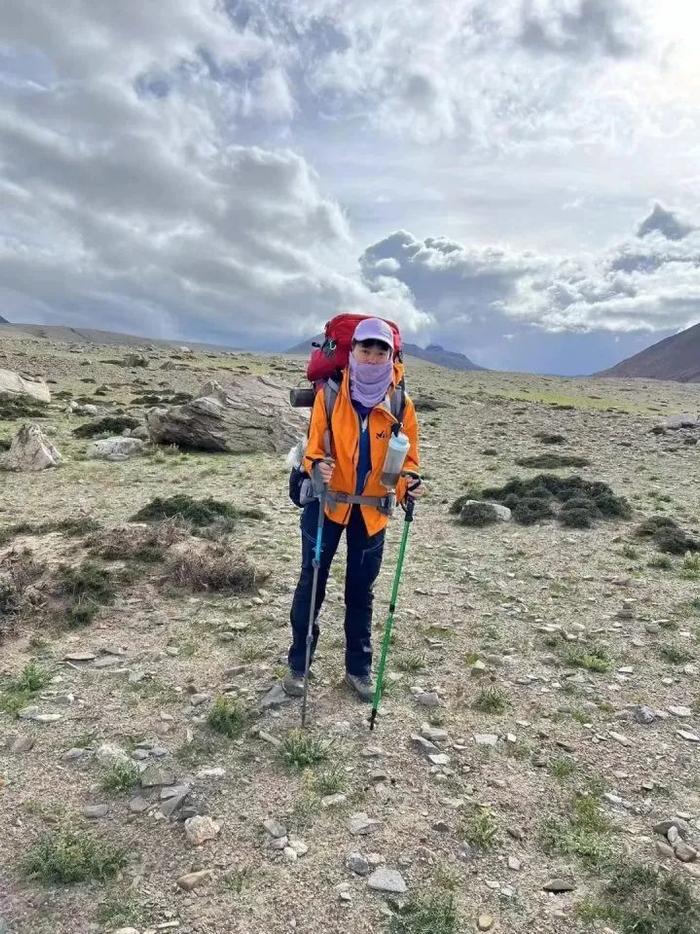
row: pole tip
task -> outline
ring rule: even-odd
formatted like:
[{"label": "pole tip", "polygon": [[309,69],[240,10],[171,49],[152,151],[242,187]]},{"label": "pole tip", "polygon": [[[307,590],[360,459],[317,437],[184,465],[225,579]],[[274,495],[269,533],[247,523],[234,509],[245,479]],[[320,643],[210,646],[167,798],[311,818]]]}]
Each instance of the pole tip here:
[{"label": "pole tip", "polygon": [[369,720],[369,729],[371,733],[373,731],[377,714],[377,710],[376,708],[372,710]]}]

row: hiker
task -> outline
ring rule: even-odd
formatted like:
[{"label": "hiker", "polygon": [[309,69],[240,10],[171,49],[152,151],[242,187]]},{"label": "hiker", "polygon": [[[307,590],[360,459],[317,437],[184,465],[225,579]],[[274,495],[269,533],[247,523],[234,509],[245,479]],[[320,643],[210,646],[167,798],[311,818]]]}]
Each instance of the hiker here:
[{"label": "hiker", "polygon": [[[388,489],[379,482],[390,438],[398,426],[389,401],[403,375],[402,366],[393,362],[394,336],[388,323],[378,318],[366,318],[355,327],[348,364],[344,369],[328,427],[323,391],[317,393],[313,406],[303,466],[318,484],[326,484],[327,493],[313,626],[312,657],[319,637],[318,614],[323,603],[329,571],[341,537],[346,532],[347,556],[345,587],[345,681],[365,703],[373,701],[371,638],[373,587],[381,566],[385,532],[392,506],[387,503]],[[319,514],[318,497],[305,504],[300,522],[302,537],[302,566],[291,609],[292,642],[288,656],[289,670],[281,683],[290,696],[303,696],[307,633],[310,621],[314,550]],[[410,444],[403,470],[418,473],[419,467],[417,420],[414,405],[406,395],[403,406],[402,429]],[[425,489],[421,481],[400,477],[396,486],[396,500],[402,504],[407,496],[420,497]],[[346,495],[371,498],[373,504],[340,502]]]}]

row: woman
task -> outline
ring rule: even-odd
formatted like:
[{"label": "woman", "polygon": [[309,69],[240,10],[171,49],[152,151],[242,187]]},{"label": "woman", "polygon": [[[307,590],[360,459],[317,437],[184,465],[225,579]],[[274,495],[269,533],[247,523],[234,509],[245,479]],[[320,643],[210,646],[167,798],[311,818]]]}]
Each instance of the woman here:
[{"label": "woman", "polygon": [[[372,654],[371,642],[373,586],[381,567],[385,530],[389,517],[385,501],[388,492],[380,478],[391,433],[397,422],[387,402],[402,376],[402,366],[393,363],[393,334],[390,326],[379,318],[361,320],[354,333],[351,352],[328,427],[322,391],[315,398],[303,467],[328,486],[313,630],[312,657],[319,637],[318,616],[324,597],[330,567],[342,534],[346,530],[347,556],[345,591],[346,682],[365,703],[372,700],[374,689],[371,676]],[[302,534],[302,567],[291,608],[292,643],[288,655],[289,670],[283,681],[284,690],[292,696],[302,696],[313,574],[313,557],[318,519],[319,499],[315,499],[305,507],[300,522]],[[403,470],[419,472],[417,420],[414,405],[406,396],[402,430],[411,443]],[[421,482],[401,479],[396,487],[397,500],[402,503],[407,495],[418,497],[425,491]],[[353,504],[341,501],[344,495],[367,497],[372,503]],[[325,461],[329,426],[332,463]]]}]

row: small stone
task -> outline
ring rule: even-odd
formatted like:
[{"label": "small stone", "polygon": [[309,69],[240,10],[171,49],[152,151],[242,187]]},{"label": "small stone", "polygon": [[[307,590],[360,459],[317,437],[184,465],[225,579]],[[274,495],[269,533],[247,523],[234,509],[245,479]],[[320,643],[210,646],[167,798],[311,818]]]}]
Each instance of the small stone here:
[{"label": "small stone", "polygon": [[218,778],[224,778],[226,775],[226,770],[222,767],[216,767],[212,768],[205,768],[196,773],[196,777],[199,779]]},{"label": "small stone", "polygon": [[676,858],[685,863],[689,863],[694,861],[697,859],[698,853],[693,847],[682,841],[677,842],[674,848]]},{"label": "small stone", "polygon": [[610,737],[623,746],[628,747],[632,746],[632,742],[627,737],[620,733],[613,731],[609,731]]},{"label": "small stone", "polygon": [[347,856],[345,863],[346,867],[357,875],[364,876],[369,875],[370,871],[370,866],[368,861],[359,851],[355,851]]},{"label": "small stone", "polygon": [[288,861],[293,862],[297,861],[298,857],[297,853],[292,847],[286,846],[283,850],[283,854]]},{"label": "small stone", "polygon": [[670,714],[679,718],[688,718],[692,716],[692,711],[689,707],[685,706],[670,706],[667,708]]},{"label": "small stone", "polygon": [[188,785],[182,785],[161,790],[161,796],[162,802],[160,808],[161,812],[166,818],[170,818],[183,805],[191,790]]},{"label": "small stone", "polygon": [[103,804],[105,805],[92,805],[83,807],[82,812],[83,816],[89,819],[100,819],[106,817],[109,812],[109,805]]},{"label": "small stone", "polygon": [[347,796],[341,793],[324,796],[321,800],[321,808],[326,809],[339,806],[347,802]]},{"label": "small stone", "polygon": [[426,707],[433,708],[440,705],[440,701],[437,692],[423,692],[416,695],[416,702],[421,705]]},{"label": "small stone", "polygon": [[285,834],[285,836],[276,838],[271,838],[271,841],[269,845],[270,850],[280,852],[284,850],[288,845],[288,838]]},{"label": "small stone", "polygon": [[62,757],[62,761],[75,761],[85,757],[88,753],[85,749],[77,747],[72,747],[64,753]]},{"label": "small stone", "polygon": [[29,736],[17,736],[12,742],[9,748],[10,753],[15,754],[19,754],[31,751],[34,746],[35,742],[34,738]]},{"label": "small stone", "polygon": [[487,914],[483,914],[479,916],[477,923],[478,930],[482,932],[487,932],[491,930],[495,922],[493,917]]},{"label": "small stone", "polygon": [[673,847],[661,841],[656,841],[656,852],[660,857],[665,858],[670,858],[675,857],[675,853]]},{"label": "small stone", "polygon": [[634,713],[634,717],[637,722],[641,724],[648,725],[652,723],[656,720],[656,715],[653,709],[643,705],[636,708]]},{"label": "small stone", "polygon": [[671,828],[675,828],[682,839],[687,840],[690,835],[690,829],[686,823],[680,819],[675,818],[659,821],[653,828],[654,832],[666,838]]},{"label": "small stone", "polygon": [[305,841],[299,839],[293,838],[289,838],[289,846],[296,854],[299,857],[305,856],[308,852],[309,848]]},{"label": "small stone", "polygon": [[190,696],[190,702],[193,707],[198,707],[205,703],[211,699],[209,694],[204,693],[197,693]]},{"label": "small stone", "polygon": [[671,826],[668,831],[667,836],[668,842],[673,846],[677,843],[680,838],[679,832],[676,826]]},{"label": "small stone", "polygon": [[139,934],[138,930],[132,927],[123,927],[114,931],[114,934]]},{"label": "small stone", "polygon": [[498,742],[498,734],[474,734],[474,740],[477,746],[495,747]]},{"label": "small stone", "polygon": [[545,883],[543,890],[547,892],[558,893],[564,893],[576,890],[576,884],[573,880],[560,878],[553,878]]},{"label": "small stone", "polygon": [[447,766],[450,764],[451,760],[450,756],[441,752],[436,754],[430,754],[428,758],[430,762],[437,766]]},{"label": "small stone", "polygon": [[69,653],[63,656],[63,660],[77,663],[82,662],[86,662],[95,660],[96,656],[95,654],[88,651],[80,652]]},{"label": "small stone", "polygon": [[508,868],[514,871],[519,871],[521,868],[521,864],[520,860],[515,857],[511,855],[508,858],[507,862]]},{"label": "small stone", "polygon": [[412,745],[427,756],[431,753],[435,753],[439,751],[438,747],[433,742],[421,735],[413,734],[410,738]]},{"label": "small stone", "polygon": [[420,732],[422,737],[433,743],[447,742],[448,738],[448,734],[446,730],[434,727],[427,723],[422,723]]},{"label": "small stone", "polygon": [[281,683],[277,683],[262,697],[258,704],[259,710],[265,710],[291,703],[292,699],[285,691]]},{"label": "small stone", "polygon": [[95,755],[97,761],[100,765],[108,767],[117,764],[127,763],[131,761],[129,756],[126,751],[117,745],[112,743],[103,743],[98,748]]},{"label": "small stone", "polygon": [[407,890],[406,884],[400,873],[396,870],[392,870],[384,868],[378,868],[369,877],[367,883],[369,888],[374,890],[396,894],[404,894]]},{"label": "small stone", "polygon": [[185,831],[188,841],[195,846],[199,846],[208,841],[216,838],[220,831],[220,825],[215,822],[211,817],[199,815],[185,820]]},{"label": "small stone", "polygon": [[693,732],[685,730],[678,730],[677,735],[681,738],[687,741],[695,743],[700,743],[700,736],[699,736]]},{"label": "small stone", "polygon": [[176,781],[175,775],[168,769],[156,763],[150,765],[141,773],[140,780],[141,786],[145,788],[168,785],[174,785]]},{"label": "small stone", "polygon": [[378,820],[369,818],[367,814],[362,812],[351,815],[349,822],[350,833],[354,835],[368,835],[380,831],[383,827],[382,822]]},{"label": "small stone", "polygon": [[176,881],[177,886],[187,892],[191,891],[196,887],[202,884],[209,879],[212,874],[212,870],[202,870],[200,871],[188,873],[178,878]]},{"label": "small stone", "polygon": [[138,795],[129,800],[128,804],[129,810],[133,813],[142,813],[149,808],[149,803],[142,796]]},{"label": "small stone", "polygon": [[279,838],[286,837],[287,833],[286,827],[279,821],[273,818],[268,818],[263,821],[263,827],[270,836],[274,838]]}]

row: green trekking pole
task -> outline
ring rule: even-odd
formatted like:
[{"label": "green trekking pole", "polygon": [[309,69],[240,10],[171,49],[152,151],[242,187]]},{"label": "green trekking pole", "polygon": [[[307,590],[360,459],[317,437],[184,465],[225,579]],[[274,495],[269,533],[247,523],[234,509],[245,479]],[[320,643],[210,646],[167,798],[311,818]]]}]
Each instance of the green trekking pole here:
[{"label": "green trekking pole", "polygon": [[[407,544],[410,525],[412,523],[415,504],[413,497],[407,496],[404,524],[397,565],[393,585],[388,615],[384,633],[371,714],[369,720],[369,730],[373,731],[382,694],[384,674],[390,643],[401,575]],[[420,476],[412,472],[405,472],[404,475],[420,482]]]}]

